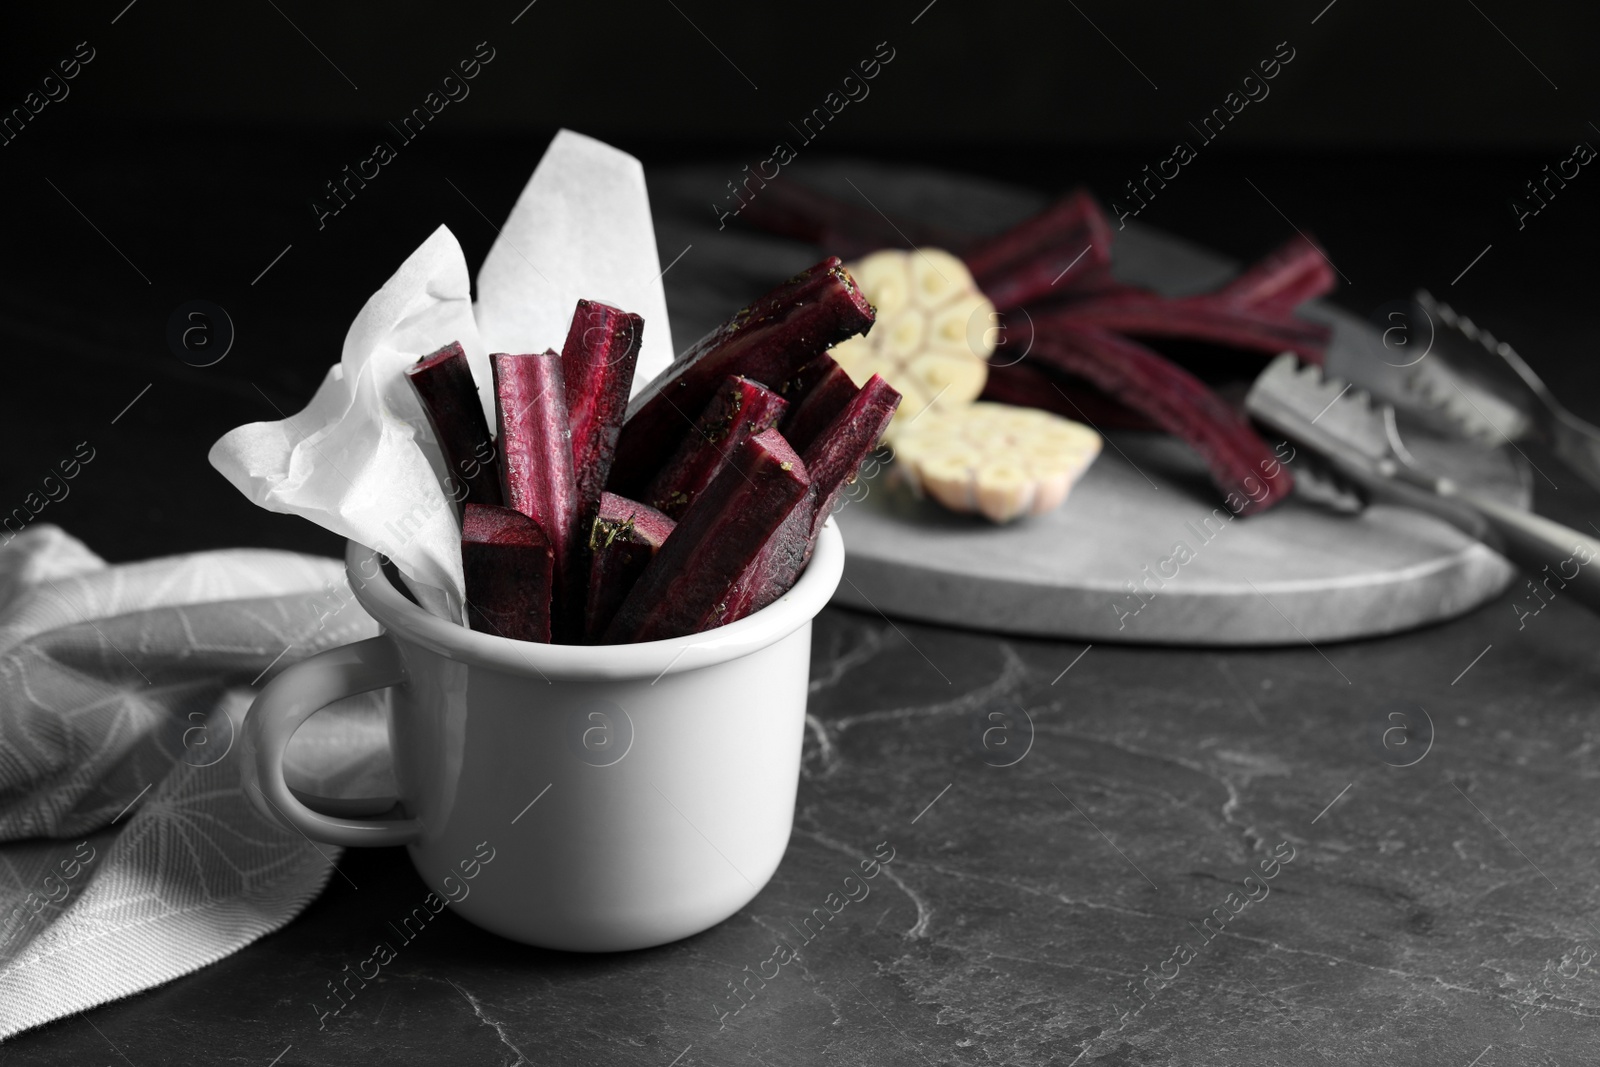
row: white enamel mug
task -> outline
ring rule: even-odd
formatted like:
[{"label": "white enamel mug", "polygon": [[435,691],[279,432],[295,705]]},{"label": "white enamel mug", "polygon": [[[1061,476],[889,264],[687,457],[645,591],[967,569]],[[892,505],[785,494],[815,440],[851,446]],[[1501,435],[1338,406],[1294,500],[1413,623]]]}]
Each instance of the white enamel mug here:
[{"label": "white enamel mug", "polygon": [[[634,950],[683,938],[722,922],[754,898],[775,871],[790,837],[801,759],[812,621],[841,581],[845,551],[834,521],[828,520],[802,578],[783,598],[743,620],[703,633],[669,640],[612,646],[543,645],[476,632],[428,614],[404,597],[377,569],[372,551],[351,543],[345,563],[355,597],[385,630],[379,637],[320,653],[285,670],[259,694],[243,730],[245,790],[262,813],[319,841],[352,847],[405,844],[422,879],[469,921],[498,934],[540,947],[582,951]],[[296,798],[283,779],[283,752],[295,730],[317,710],[344,696],[392,686],[389,737],[404,818],[354,818],[314,811]]]}]

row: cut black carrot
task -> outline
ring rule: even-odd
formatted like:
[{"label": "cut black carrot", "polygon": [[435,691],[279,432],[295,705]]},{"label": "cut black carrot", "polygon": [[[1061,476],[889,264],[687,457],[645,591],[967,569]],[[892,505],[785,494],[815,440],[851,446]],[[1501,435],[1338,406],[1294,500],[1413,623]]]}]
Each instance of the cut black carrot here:
[{"label": "cut black carrot", "polygon": [[535,520],[550,542],[554,564],[553,632],[557,641],[574,641],[581,632],[582,572],[576,557],[579,519],[561,359],[552,349],[540,354],[496,354],[491,357],[497,402],[502,485],[505,505]]},{"label": "cut black carrot", "polygon": [[851,398],[817,435],[802,457],[811,481],[811,487],[739,577],[718,620],[720,625],[747,616],[778,599],[793,586],[810,558],[815,541],[844,487],[854,480],[862,462],[874,450],[893,417],[902,396],[875,373]]},{"label": "cut black carrot", "polygon": [[877,447],[901,400],[901,394],[875,373],[843,409],[805,450],[804,460],[817,494],[817,509],[812,534],[813,538],[830,513],[839,493],[854,479],[863,460]]},{"label": "cut black carrot", "polygon": [[602,492],[611,469],[616,444],[625,413],[643,333],[643,318],[596,301],[578,300],[561,356],[581,530],[587,530],[599,509]]},{"label": "cut black carrot", "polygon": [[585,616],[586,636],[590,642],[597,642],[642,572],[674,529],[673,519],[643,504],[609,493],[604,493],[592,526],[588,543],[590,566]]},{"label": "cut black carrot", "polygon": [[603,636],[607,644],[659,640],[701,632],[719,624],[735,585],[811,486],[804,463],[775,428],[750,438],[693,504],[633,587]]},{"label": "cut black carrot", "polygon": [[786,438],[797,451],[803,452],[823,429],[849,404],[859,391],[847,373],[828,356],[822,356],[812,364],[826,360],[828,366],[798,402],[791,401],[791,408],[780,426]]},{"label": "cut black carrot", "polygon": [[654,507],[672,518],[681,517],[698,494],[707,486],[740,446],[750,437],[777,425],[788,406],[779,395],[758,382],[738,376],[729,376],[696,419],[693,428],[647,488],[643,498]]},{"label": "cut black carrot", "polygon": [[1016,362],[990,363],[981,400],[1042,409],[1075,421],[1088,424],[1099,433],[1112,428],[1159,432],[1162,428],[1147,415],[1130,408],[1076,376],[1065,374],[1052,366],[1031,358]]},{"label": "cut black carrot", "polygon": [[441,449],[452,483],[445,488],[454,498],[469,503],[500,505],[502,500],[495,449],[467,358],[459,342],[452,342],[404,371],[418,396]]},{"label": "cut black carrot", "polygon": [[1306,361],[1320,363],[1332,332],[1327,326],[1296,317],[1290,311],[1228,302],[1212,294],[1173,299],[1150,293],[1130,292],[1069,304],[1057,310],[1034,313],[1033,322],[1037,330],[1047,330],[1057,322],[1079,328],[1104,329],[1134,337],[1167,337],[1210,342],[1221,346],[1272,355],[1291,350]]},{"label": "cut black carrot", "polygon": [[468,626],[475,630],[513,639],[548,643],[551,639],[551,619],[553,560],[551,545],[536,522],[516,510],[468,502],[464,508],[462,550]]},{"label": "cut black carrot", "polygon": [[1217,298],[1252,307],[1287,311],[1308,300],[1325,294],[1334,288],[1335,276],[1331,263],[1320,246],[1310,237],[1300,236],[1289,240],[1215,292]]},{"label": "cut black carrot", "polygon": [[969,251],[964,258],[982,290],[998,310],[1005,311],[1071,288],[1076,279],[1090,277],[1110,262],[1113,233],[1103,212],[1089,191],[1081,188],[1064,197],[1039,214]]},{"label": "cut black carrot", "polygon": [[1028,357],[1060,372],[1082,378],[1129,407],[1147,415],[1163,429],[1185,440],[1208,464],[1212,478],[1234,512],[1244,515],[1271,508],[1286,498],[1293,482],[1290,473],[1244,416],[1190,374],[1139,343],[1109,331],[1060,327],[1038,333]]},{"label": "cut black carrot", "polygon": [[800,402],[837,365],[829,353],[823,352],[798,367],[793,374],[774,386],[774,390],[791,406],[791,415],[794,406]]},{"label": "cut black carrot", "polygon": [[816,488],[812,485],[762,547],[757,556],[740,575],[718,615],[717,625],[734,622],[766,607],[792,588],[810,558],[814,539],[812,531],[821,525],[816,521],[818,497]]},{"label": "cut black carrot", "polygon": [[765,294],[700,340],[630,402],[628,418],[622,429],[608,489],[637,498],[676,448],[698,414],[728,375],[740,375],[765,383],[782,382],[821,351],[851,335],[865,333],[873,322],[873,310],[837,257],[831,257]]}]

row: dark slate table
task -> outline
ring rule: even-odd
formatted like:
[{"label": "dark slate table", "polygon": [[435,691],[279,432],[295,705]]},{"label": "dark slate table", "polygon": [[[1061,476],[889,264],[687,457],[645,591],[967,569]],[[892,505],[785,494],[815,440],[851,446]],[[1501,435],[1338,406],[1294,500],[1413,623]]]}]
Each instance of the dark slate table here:
[{"label": "dark slate table", "polygon": [[[324,895],[284,930],[193,976],[18,1037],[0,1049],[0,1063],[495,1064],[972,1064],[1587,1063],[1600,1047],[1600,930],[1595,929],[1596,619],[1560,598],[1519,629],[1511,592],[1464,619],[1380,641],[1227,653],[1007,639],[832,609],[816,622],[809,726],[794,837],[778,874],[750,906],[711,932],[655,950],[598,958],[539,951],[500,940],[445,912],[323,1029],[313,1006],[427,892],[401,850],[349,850]],[[358,304],[439,219],[449,223],[478,262],[505,212],[543,144],[435,141],[320,234],[303,208],[319,167],[353,138],[212,137],[199,151],[228,182],[173,184],[184,165],[175,140],[120,140],[111,130],[92,144],[41,140],[29,165],[3,176],[12,201],[33,197],[12,238],[32,259],[0,289],[0,327],[20,380],[0,398],[7,498],[63,447],[90,435],[105,458],[51,517],[112,560],[244,542],[334,553],[331,537],[245,505],[204,463],[204,449],[223,429],[308,399]],[[1392,158],[1215,155],[1143,218],[1239,257],[1261,253],[1287,231],[1245,180],[1272,191],[1277,208],[1324,239],[1355,283],[1336,298],[1364,313],[1422,283],[1442,289],[1519,346],[1581,412],[1596,415],[1589,200],[1562,201],[1566,222],[1516,236],[1501,201],[1537,160],[1407,156],[1398,186]],[[718,233],[711,205],[745,158],[675,171],[665,150],[651,158],[663,264],[691,246],[665,279],[682,343],[811,253],[732,228]],[[962,192],[902,170],[864,167],[852,173],[890,214],[944,205],[966,223],[1006,221],[1031,201],[1008,186]],[[1081,178],[1112,191],[1144,161],[1136,151],[955,159],[930,149],[921,156],[1047,190]],[[161,339],[169,312],[195,296],[223,303],[240,327],[236,351],[214,369],[183,366]],[[1558,488],[1540,485],[1538,507],[1578,526],[1600,515],[1596,499],[1540,449],[1530,450]],[[874,849],[895,858],[804,944],[801,927]],[[70,174],[77,202],[112,231],[147,286],[35,178]],[[780,939],[801,949],[774,977],[768,960]],[[1489,242],[1496,250],[1451,290],[1449,279]],[[152,390],[113,427],[107,421],[147,383]],[[256,286],[250,280],[288,243],[294,247]]]}]

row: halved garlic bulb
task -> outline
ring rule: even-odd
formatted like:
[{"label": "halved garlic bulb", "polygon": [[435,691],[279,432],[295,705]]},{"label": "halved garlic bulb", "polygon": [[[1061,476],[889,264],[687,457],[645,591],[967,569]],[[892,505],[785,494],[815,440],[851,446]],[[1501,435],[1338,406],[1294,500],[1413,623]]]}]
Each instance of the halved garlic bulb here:
[{"label": "halved garlic bulb", "polygon": [[1090,428],[1045,411],[987,402],[979,402],[954,408],[934,407],[903,423],[893,424],[887,437],[894,451],[896,471],[918,492],[957,512],[979,513],[995,523],[1005,523],[1022,516],[1043,514],[1063,504],[1072,486],[1101,451],[1101,437]]}]

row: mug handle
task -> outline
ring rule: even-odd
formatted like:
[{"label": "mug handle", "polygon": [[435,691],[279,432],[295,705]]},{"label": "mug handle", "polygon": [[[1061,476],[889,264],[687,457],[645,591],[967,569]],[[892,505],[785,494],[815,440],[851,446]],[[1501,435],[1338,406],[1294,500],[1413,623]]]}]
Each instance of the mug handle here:
[{"label": "mug handle", "polygon": [[245,793],[268,819],[298,830],[312,840],[342,846],[384,846],[404,844],[418,839],[423,828],[419,818],[388,820],[341,818],[313,811],[294,796],[283,775],[284,752],[295,731],[315,712],[342,698],[402,683],[406,676],[394,643],[385,635],[322,651],[286,669],[262,690],[245,716],[242,744]]}]

